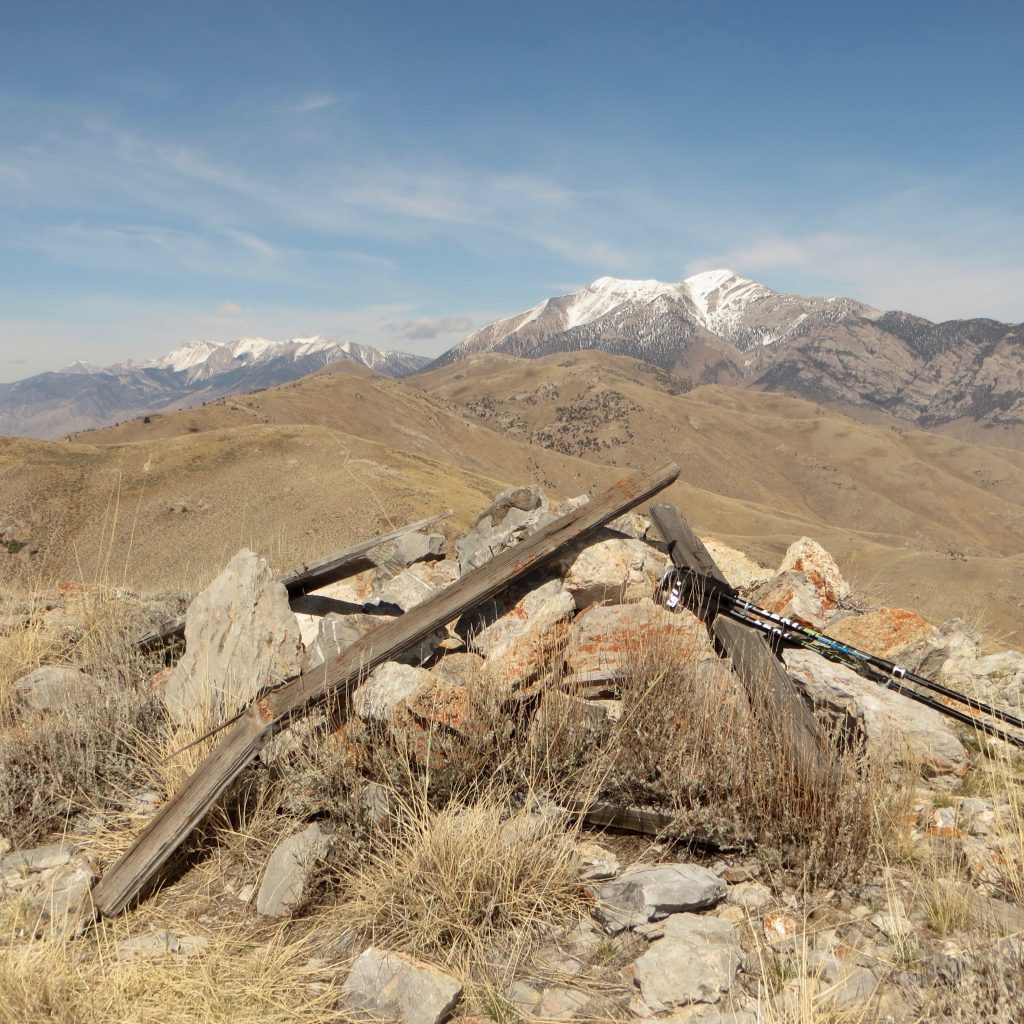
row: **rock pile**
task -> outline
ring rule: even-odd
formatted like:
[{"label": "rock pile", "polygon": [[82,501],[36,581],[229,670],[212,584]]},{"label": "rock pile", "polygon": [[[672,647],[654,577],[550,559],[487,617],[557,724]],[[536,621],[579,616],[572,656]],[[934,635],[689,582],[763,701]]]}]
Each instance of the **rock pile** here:
[{"label": "rock pile", "polygon": [[[588,841],[579,845],[579,876],[591,899],[595,921],[570,929],[553,953],[564,979],[518,978],[508,994],[515,1012],[557,1020],[585,1019],[599,1012],[592,987],[570,980],[600,961],[609,942],[634,951],[628,962],[607,968],[608,975],[633,987],[632,1014],[649,1017],[696,1004],[723,1005],[721,1012],[686,1019],[752,1021],[769,973],[764,962],[777,963],[781,988],[802,971],[790,1003],[812,988],[818,1004],[839,1012],[871,1004],[897,1015],[906,1006],[898,989],[884,984],[877,961],[922,924],[880,916],[849,896],[809,949],[794,946],[798,906],[793,896],[755,880],[756,871],[730,864],[640,863],[621,871],[615,852]],[[350,713],[425,764],[432,730],[467,735],[481,726],[472,701],[474,682],[484,676],[513,692],[535,693],[540,709],[569,701],[598,732],[622,713],[614,686],[644,648],[660,642],[689,657],[720,665],[703,624],[688,611],[671,614],[651,599],[670,561],[643,516],[631,513],[562,556],[559,561],[430,637],[400,660],[380,665],[352,692]],[[241,550],[188,608],[185,653],[171,672],[156,677],[170,716],[179,722],[219,721],[281,680],[323,664],[385,619],[400,615],[585,498],[556,508],[533,486],[501,493],[447,556],[441,535],[408,535],[379,554],[375,567],[292,602],[259,555]],[[934,627],[909,611],[885,608],[863,611],[850,604],[850,588],[831,556],[808,538],[801,538],[773,572],[715,540],[707,545],[730,582],[744,588],[754,602],[991,700],[1021,707],[1024,657],[1014,651],[980,657],[980,639],[960,622]],[[980,894],[995,895],[993,860],[1006,855],[989,841],[1003,807],[997,799],[949,797],[948,805],[936,807],[935,792],[955,790],[970,769],[966,747],[948,720],[806,650],[786,653],[786,671],[822,718],[846,722],[869,748],[895,744],[921,769],[923,786],[915,810],[915,839],[956,838]],[[350,1011],[417,1024],[439,1024],[458,1011],[464,986],[447,972],[395,951],[369,946],[355,958],[341,988]],[[96,873],[92,862],[69,843],[9,852],[0,836],[0,894],[27,895],[41,927],[72,934],[88,917],[88,892]],[[313,822],[297,829],[273,851],[249,903],[260,916],[285,917],[301,904],[310,874],[332,846],[330,826]],[[103,684],[71,668],[46,667],[23,677],[14,687],[22,714],[45,715],[56,706],[95,698]],[[120,958],[202,955],[205,939],[158,930],[120,945]],[[763,932],[755,952],[740,934],[753,920]],[[146,814],[147,794],[136,794],[135,813]],[[537,685],[547,677],[559,681],[553,689]]]}]

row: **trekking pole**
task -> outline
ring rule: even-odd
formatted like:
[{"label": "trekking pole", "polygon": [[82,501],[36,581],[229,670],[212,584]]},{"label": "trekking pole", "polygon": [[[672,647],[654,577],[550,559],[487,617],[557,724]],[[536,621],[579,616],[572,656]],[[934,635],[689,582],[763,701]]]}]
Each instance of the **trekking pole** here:
[{"label": "trekking pole", "polygon": [[692,594],[697,584],[701,585],[701,603],[716,602],[724,613],[779,639],[813,649],[838,661],[843,661],[852,667],[866,669],[874,679],[892,690],[928,706],[951,718],[972,725],[997,738],[1024,749],[1024,740],[966,713],[900,684],[901,679],[934,692],[1020,729],[1024,729],[1024,720],[1009,712],[944,686],[881,657],[863,651],[800,623],[759,607],[740,597],[735,590],[709,577],[699,575],[689,570],[669,568],[658,589],[669,609],[678,608],[687,592]]}]

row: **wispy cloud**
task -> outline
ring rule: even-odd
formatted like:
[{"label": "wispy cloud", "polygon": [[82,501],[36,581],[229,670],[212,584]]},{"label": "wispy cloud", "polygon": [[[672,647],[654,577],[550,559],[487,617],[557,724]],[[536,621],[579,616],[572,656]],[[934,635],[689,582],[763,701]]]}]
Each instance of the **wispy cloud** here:
[{"label": "wispy cloud", "polygon": [[397,326],[397,332],[403,339],[415,341],[429,340],[454,334],[464,334],[470,332],[474,326],[474,322],[470,317],[448,316],[423,317],[407,321]]},{"label": "wispy cloud", "polygon": [[336,106],[340,101],[340,96],[324,93],[314,93],[303,96],[289,105],[287,109],[296,114],[311,113],[330,108]]}]

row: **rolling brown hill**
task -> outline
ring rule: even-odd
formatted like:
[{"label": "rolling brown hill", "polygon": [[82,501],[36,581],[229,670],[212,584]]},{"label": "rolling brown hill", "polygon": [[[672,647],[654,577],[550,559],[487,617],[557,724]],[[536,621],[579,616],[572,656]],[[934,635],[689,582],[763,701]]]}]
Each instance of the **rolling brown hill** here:
[{"label": "rolling brown hill", "polygon": [[[98,559],[110,534],[108,506],[121,486],[119,520],[110,563],[121,574],[127,552],[127,524],[137,519],[127,579],[138,587],[172,586],[202,580],[243,542],[267,552],[282,569],[403,521],[451,507],[462,527],[500,486],[535,480],[556,496],[570,496],[607,482],[627,469],[668,455],[682,465],[682,479],[668,492],[703,534],[712,534],[771,564],[797,536],[812,535],[833,551],[862,592],[920,610],[936,621],[960,615],[1019,644],[1020,586],[1024,572],[1024,468],[1014,453],[902,427],[868,426],[799,399],[719,386],[696,387],[648,363],[591,350],[530,360],[485,354],[406,381],[325,372],[273,389],[80,435],[72,443],[6,442],[0,452],[0,479],[22,495],[21,508],[48,509],[56,525],[63,515],[84,569]],[[49,553],[52,561],[74,570],[71,548]]]}]

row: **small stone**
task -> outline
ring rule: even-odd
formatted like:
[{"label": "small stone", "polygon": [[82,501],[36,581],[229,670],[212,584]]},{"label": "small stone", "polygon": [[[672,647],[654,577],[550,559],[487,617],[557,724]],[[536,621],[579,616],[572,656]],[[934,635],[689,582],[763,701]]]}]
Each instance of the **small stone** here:
[{"label": "small stone", "polygon": [[579,865],[578,874],[581,881],[596,881],[614,878],[619,872],[620,868],[619,861],[612,852],[596,843],[590,842],[584,842],[577,845],[576,852]]},{"label": "small stone", "polygon": [[541,1001],[541,992],[531,986],[523,980],[515,980],[511,986],[508,994],[509,1000],[520,1013],[528,1015],[534,1014]]},{"label": "small stone", "polygon": [[678,912],[705,909],[712,906],[724,897],[727,885],[709,871],[697,864],[677,863],[646,867],[636,867],[624,872],[615,880],[591,885],[591,891],[597,901],[596,915],[614,932]]},{"label": "small stone", "polygon": [[687,913],[671,915],[665,922],[664,937],[655,942],[634,964],[634,978],[646,1004],[657,1013],[675,1006],[698,1002],[717,1003],[732,984],[741,961],[741,953],[736,925],[718,918]]},{"label": "small stone", "polygon": [[44,891],[31,900],[28,906],[27,917],[35,921],[34,931],[54,937],[70,938],[81,934],[95,915],[91,899],[91,888],[97,876],[93,864],[86,855],[78,855],[65,864],[57,868],[47,882]]},{"label": "small stone", "polygon": [[302,831],[285,839],[274,851],[268,860],[257,896],[256,911],[262,915],[276,917],[284,916],[300,903],[305,886],[316,861],[325,855],[329,847],[329,838],[315,822]]},{"label": "small stone", "polygon": [[14,692],[17,700],[23,707],[36,711],[67,711],[96,696],[100,690],[100,684],[91,676],[74,668],[47,666],[36,670],[21,678],[14,684]]},{"label": "small stone", "polygon": [[770,890],[764,885],[758,882],[751,882],[730,887],[727,898],[730,902],[747,911],[754,913],[760,912],[772,904],[773,898]]},{"label": "small stone", "polygon": [[150,933],[125,940],[117,945],[118,960],[124,961],[156,959],[164,956],[173,955],[188,957],[197,955],[209,945],[210,939],[199,936],[177,936],[163,929],[155,929]]},{"label": "small stone", "polygon": [[834,983],[822,993],[822,1002],[840,1011],[851,1010],[868,1002],[878,990],[878,980],[869,968],[853,966]]},{"label": "small stone", "polygon": [[589,995],[581,990],[563,986],[553,986],[543,989],[537,1015],[547,1020],[571,1020],[585,1011],[590,1001]]},{"label": "small stone", "polygon": [[455,978],[428,964],[403,954],[370,947],[359,956],[342,987],[342,993],[348,1005],[379,1017],[396,1018],[404,1024],[441,1024],[450,1017],[462,994],[463,987]]},{"label": "small stone", "polygon": [[34,848],[14,851],[3,858],[0,862],[0,874],[6,877],[17,878],[59,867],[68,864],[77,852],[77,847],[69,843],[56,843]]}]

